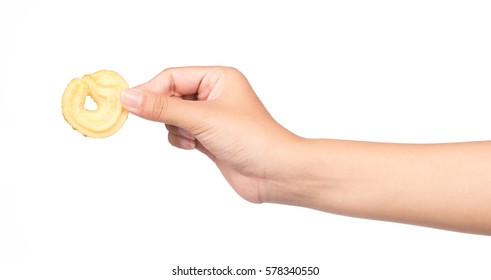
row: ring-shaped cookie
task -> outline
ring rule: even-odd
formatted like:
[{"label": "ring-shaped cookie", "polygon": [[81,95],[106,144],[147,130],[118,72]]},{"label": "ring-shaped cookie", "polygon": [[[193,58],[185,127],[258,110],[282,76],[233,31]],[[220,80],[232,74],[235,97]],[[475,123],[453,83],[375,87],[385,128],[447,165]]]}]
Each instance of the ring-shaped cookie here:
[{"label": "ring-shaped cookie", "polygon": [[[76,78],[70,81],[64,92],[62,100],[62,112],[65,119],[73,128],[85,136],[97,138],[102,138],[110,136],[117,132],[123,125],[128,117],[128,113],[122,106],[120,102],[120,96],[122,91],[129,86],[127,83],[118,73],[108,70],[103,70],[90,74],[86,75],[81,79]],[[90,96],[97,105],[97,110],[89,110],[84,108],[87,95]]]}]

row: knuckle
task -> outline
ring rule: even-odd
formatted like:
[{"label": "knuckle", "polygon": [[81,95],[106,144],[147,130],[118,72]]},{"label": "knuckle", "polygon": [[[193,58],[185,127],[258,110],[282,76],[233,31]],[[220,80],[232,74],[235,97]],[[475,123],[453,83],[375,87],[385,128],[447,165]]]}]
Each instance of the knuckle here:
[{"label": "knuckle", "polygon": [[241,73],[237,68],[228,66],[222,66],[220,69],[221,72],[225,75],[229,75],[233,76],[237,75],[241,75]]},{"label": "knuckle", "polygon": [[175,135],[171,134],[173,133],[168,133],[168,141],[171,145],[175,147],[179,147]]},{"label": "knuckle", "polygon": [[226,78],[233,79],[242,80],[246,79],[244,74],[239,70],[236,68],[226,66],[228,67],[223,67],[221,70],[222,76]]},{"label": "knuckle", "polygon": [[154,120],[161,121],[163,122],[166,121],[168,114],[168,99],[162,96],[158,96],[160,97],[155,98],[150,113]]},{"label": "knuckle", "polygon": [[166,123],[165,126],[165,128],[168,130],[166,131],[173,132],[175,130],[175,126],[171,125]]}]

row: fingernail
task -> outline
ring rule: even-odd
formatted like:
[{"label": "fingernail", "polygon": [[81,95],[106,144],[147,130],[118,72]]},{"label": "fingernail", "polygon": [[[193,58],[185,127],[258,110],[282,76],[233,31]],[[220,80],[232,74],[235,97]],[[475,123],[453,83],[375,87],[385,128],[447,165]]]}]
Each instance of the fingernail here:
[{"label": "fingernail", "polygon": [[142,103],[143,99],[143,98],[142,94],[137,91],[130,89],[125,89],[122,93],[120,98],[122,103],[125,107],[136,109],[140,107]]},{"label": "fingernail", "polygon": [[183,138],[180,141],[181,147],[184,149],[191,150],[195,149],[195,145],[196,145],[195,141],[189,139]]},{"label": "fingernail", "polygon": [[192,141],[196,140],[195,139],[195,136],[185,129],[181,128],[178,128],[178,130],[181,135],[182,136]]}]

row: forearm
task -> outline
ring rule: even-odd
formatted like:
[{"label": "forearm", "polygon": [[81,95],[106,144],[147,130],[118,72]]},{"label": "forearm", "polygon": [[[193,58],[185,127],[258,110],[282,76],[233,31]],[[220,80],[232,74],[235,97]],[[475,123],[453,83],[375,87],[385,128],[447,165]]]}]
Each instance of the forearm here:
[{"label": "forearm", "polygon": [[167,69],[148,82],[132,89],[126,89],[120,98],[126,110],[147,119],[165,123],[169,133],[169,142],[176,147],[200,150],[213,160],[229,183],[239,195],[251,202],[274,202],[302,206],[345,215],[402,222],[479,233],[491,234],[491,142],[426,145],[409,145],[330,140],[310,140],[297,137],[279,125],[266,110],[243,74],[233,68],[223,67],[185,67]]},{"label": "forearm", "polygon": [[313,140],[301,139],[296,142],[295,147],[286,154],[294,159],[285,170],[284,177],[271,181],[270,196],[266,195],[266,200],[312,208],[333,213],[366,218],[393,221],[476,233],[491,234],[491,142],[480,142],[445,144],[415,145],[407,144],[393,144],[330,140]]}]

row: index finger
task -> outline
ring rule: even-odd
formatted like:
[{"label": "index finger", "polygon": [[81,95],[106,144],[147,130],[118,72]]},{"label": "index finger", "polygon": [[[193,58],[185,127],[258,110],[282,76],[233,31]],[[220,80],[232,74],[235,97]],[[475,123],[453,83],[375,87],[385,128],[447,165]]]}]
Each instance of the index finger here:
[{"label": "index finger", "polygon": [[197,66],[193,67],[178,67],[165,69],[152,79],[149,81],[136,87],[156,94],[160,94],[170,96],[179,96],[183,97],[189,95],[196,95],[198,100],[206,100],[209,95],[222,76],[222,71],[224,67],[212,67]]}]

